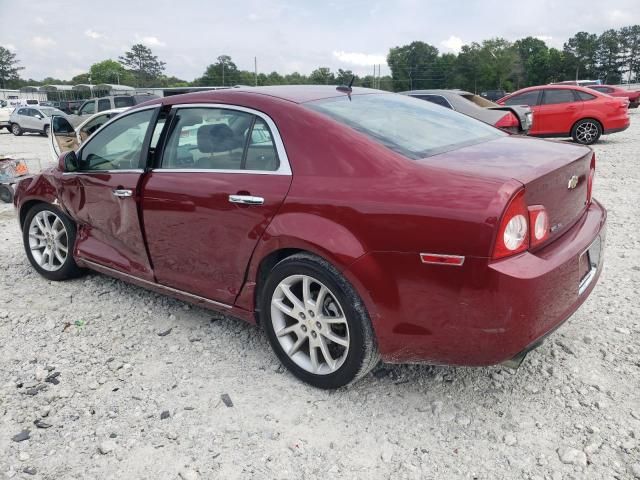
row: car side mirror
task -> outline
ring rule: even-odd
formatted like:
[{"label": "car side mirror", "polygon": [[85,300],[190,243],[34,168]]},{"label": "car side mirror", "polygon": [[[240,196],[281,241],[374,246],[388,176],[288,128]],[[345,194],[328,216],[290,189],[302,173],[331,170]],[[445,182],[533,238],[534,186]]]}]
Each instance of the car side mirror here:
[{"label": "car side mirror", "polygon": [[39,115],[35,115],[35,118],[42,119],[43,117]]},{"label": "car side mirror", "polygon": [[60,155],[58,161],[58,169],[63,172],[74,172],[78,170],[78,158],[74,150],[65,152]]},{"label": "car side mirror", "polygon": [[78,115],[78,109],[74,108],[72,109],[71,110],[72,114],[77,115]]}]

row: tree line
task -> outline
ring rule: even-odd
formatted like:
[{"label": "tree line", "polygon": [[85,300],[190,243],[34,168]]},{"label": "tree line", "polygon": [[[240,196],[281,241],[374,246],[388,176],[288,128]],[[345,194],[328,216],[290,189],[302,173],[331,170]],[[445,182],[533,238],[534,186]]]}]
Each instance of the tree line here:
[{"label": "tree line", "polygon": [[97,83],[123,84],[138,87],[225,86],[242,85],[322,84],[333,85],[348,84],[354,77],[354,85],[394,91],[439,88],[460,88],[476,92],[489,89],[502,89],[510,91],[532,85],[544,84],[556,81],[580,79],[600,79],[605,83],[614,84],[631,79],[640,80],[640,24],[617,29],[610,29],[599,35],[586,32],[578,32],[564,43],[563,49],[548,47],[543,40],[530,36],[511,42],[503,38],[494,38],[464,45],[458,53],[441,53],[435,46],[419,41],[391,48],[387,56],[387,61],[391,74],[383,76],[370,75],[357,76],[350,70],[339,69],[334,72],[328,67],[319,67],[307,75],[299,73],[281,74],[275,71],[268,74],[239,69],[229,55],[219,55],[215,62],[207,66],[202,76],[190,81],[165,74],[165,64],[146,46],[138,43],[116,60],[108,59],[92,65],[87,73],[80,74],[67,81],[48,77],[40,81],[20,78],[21,67],[15,53],[0,45],[0,83],[3,88],[19,88],[27,85]]}]

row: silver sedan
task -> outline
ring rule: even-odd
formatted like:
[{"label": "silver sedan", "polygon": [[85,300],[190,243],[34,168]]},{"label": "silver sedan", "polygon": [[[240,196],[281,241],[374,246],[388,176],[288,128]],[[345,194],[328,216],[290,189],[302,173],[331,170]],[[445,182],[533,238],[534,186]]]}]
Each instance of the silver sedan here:
[{"label": "silver sedan", "polygon": [[51,107],[29,106],[23,106],[15,109],[10,116],[9,120],[11,132],[15,135],[19,136],[27,132],[38,133],[47,136],[49,136],[51,116],[58,115],[66,117],[66,114],[60,110]]}]

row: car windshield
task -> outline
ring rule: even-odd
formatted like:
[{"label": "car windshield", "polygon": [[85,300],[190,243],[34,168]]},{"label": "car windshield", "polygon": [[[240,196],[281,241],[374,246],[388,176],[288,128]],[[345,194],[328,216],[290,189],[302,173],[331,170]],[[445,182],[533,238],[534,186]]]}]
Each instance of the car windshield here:
[{"label": "car windshield", "polygon": [[507,135],[499,130],[467,116],[418,99],[396,94],[370,94],[347,96],[314,101],[306,104],[310,108],[327,115],[335,120],[367,135],[391,149],[411,159],[419,159],[471,145],[492,140]]}]

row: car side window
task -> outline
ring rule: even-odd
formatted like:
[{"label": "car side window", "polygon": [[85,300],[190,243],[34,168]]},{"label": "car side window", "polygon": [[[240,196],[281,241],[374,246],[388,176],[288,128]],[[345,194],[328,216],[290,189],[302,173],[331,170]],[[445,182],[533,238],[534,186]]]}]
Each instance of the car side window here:
[{"label": "car side window", "polygon": [[111,107],[110,100],[108,99],[99,99],[98,102],[98,112],[109,110]]},{"label": "car side window", "polygon": [[508,106],[517,105],[537,106],[540,91],[539,93],[538,89],[533,91],[526,92],[510,97],[503,103]]},{"label": "car side window", "polygon": [[574,92],[577,94],[578,98],[582,101],[587,101],[592,100],[596,98],[597,97],[586,92],[578,91]]},{"label": "car side window", "polygon": [[553,104],[571,103],[576,101],[573,90],[569,89],[545,89],[544,92],[542,104],[546,105]]},{"label": "car side window", "polygon": [[149,125],[155,113],[155,109],[146,109],[117,119],[90,139],[81,150],[79,157],[79,171],[123,170],[140,168],[142,150]]},{"label": "car side window", "polygon": [[453,109],[447,99],[440,95],[419,95],[421,96],[417,96],[417,98],[431,102],[442,106],[451,109]]},{"label": "car side window", "polygon": [[176,169],[185,168],[220,170],[238,170],[242,169],[259,170],[277,170],[279,164],[271,132],[263,120],[249,113],[230,109],[212,108],[183,108],[176,111],[168,140],[165,147],[162,162],[162,168]]},{"label": "car side window", "polygon": [[85,115],[94,114],[95,112],[95,101],[90,101],[82,106],[80,112],[79,110],[79,115]]},{"label": "car side window", "polygon": [[22,108],[24,109],[19,109],[17,112],[18,115],[27,115],[27,109]]},{"label": "car side window", "polygon": [[277,170],[279,166],[279,160],[271,132],[265,121],[261,118],[256,118],[249,138],[249,142],[242,168],[248,170],[273,171]]},{"label": "car side window", "polygon": [[115,97],[114,100],[114,107],[117,108],[129,107],[134,106],[135,102],[134,98],[130,96],[125,96],[127,97]]}]

